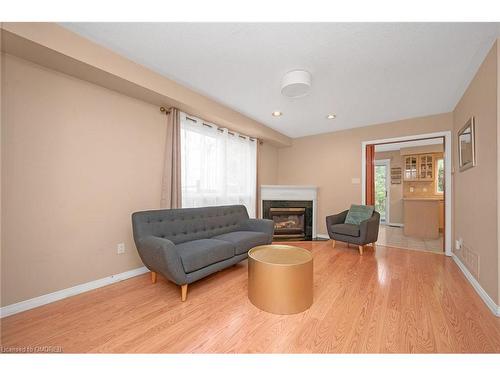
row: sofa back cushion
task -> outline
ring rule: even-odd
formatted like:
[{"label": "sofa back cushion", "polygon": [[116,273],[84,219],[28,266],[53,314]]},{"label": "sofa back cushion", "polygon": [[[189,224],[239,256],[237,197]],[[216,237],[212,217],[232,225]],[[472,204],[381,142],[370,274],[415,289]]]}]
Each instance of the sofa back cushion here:
[{"label": "sofa back cushion", "polygon": [[168,239],[176,244],[199,239],[210,238],[214,236],[238,230],[241,223],[249,218],[245,205],[233,205],[231,206],[222,206],[195,208],[173,209],[156,210],[137,212],[132,215],[134,238],[137,242],[140,238],[147,236],[154,236]]}]

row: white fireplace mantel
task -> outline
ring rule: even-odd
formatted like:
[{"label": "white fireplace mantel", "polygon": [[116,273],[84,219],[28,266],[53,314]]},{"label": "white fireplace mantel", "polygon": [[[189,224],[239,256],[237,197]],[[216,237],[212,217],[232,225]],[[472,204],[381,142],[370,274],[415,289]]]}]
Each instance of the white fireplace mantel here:
[{"label": "white fireplace mantel", "polygon": [[317,186],[285,185],[261,185],[260,190],[260,194],[261,216],[263,209],[263,200],[268,200],[312,201],[313,207],[312,230],[312,237],[316,239],[317,235],[316,229],[317,225],[316,217],[317,215]]}]

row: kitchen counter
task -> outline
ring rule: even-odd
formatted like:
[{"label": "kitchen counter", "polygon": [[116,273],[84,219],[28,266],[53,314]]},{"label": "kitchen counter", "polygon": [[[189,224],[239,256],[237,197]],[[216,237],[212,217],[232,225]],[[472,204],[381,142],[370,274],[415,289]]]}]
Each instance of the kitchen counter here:
[{"label": "kitchen counter", "polygon": [[404,235],[424,239],[435,239],[439,238],[439,232],[441,217],[441,213],[443,205],[443,199],[439,197],[420,197],[416,198],[403,198],[403,205],[404,227]]}]

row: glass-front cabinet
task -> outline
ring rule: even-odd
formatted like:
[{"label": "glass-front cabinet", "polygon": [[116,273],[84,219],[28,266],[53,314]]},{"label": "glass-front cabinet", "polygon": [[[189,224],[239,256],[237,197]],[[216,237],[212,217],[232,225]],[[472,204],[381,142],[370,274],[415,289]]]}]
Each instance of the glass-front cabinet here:
[{"label": "glass-front cabinet", "polygon": [[419,179],[422,180],[427,180],[431,181],[433,180],[434,170],[434,159],[432,155],[419,155]]},{"label": "glass-front cabinet", "polygon": [[404,180],[414,181],[417,180],[432,181],[434,177],[434,158],[432,154],[423,154],[421,155],[409,155],[405,156],[404,171]]},{"label": "glass-front cabinet", "polygon": [[405,161],[404,178],[406,180],[413,180],[417,179],[418,175],[417,170],[417,163],[418,157],[415,155],[409,155],[405,157]]}]

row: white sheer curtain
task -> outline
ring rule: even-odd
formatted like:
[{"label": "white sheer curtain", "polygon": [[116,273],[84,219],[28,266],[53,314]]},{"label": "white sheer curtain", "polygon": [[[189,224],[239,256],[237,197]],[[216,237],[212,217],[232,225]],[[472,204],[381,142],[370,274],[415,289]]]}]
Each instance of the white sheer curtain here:
[{"label": "white sheer curtain", "polygon": [[235,204],[242,204],[246,206],[250,217],[255,217],[256,201],[256,166],[257,140],[236,134],[229,133],[227,129],[219,129],[214,125],[188,115],[181,113],[181,170],[182,192],[182,207],[196,207]]}]

